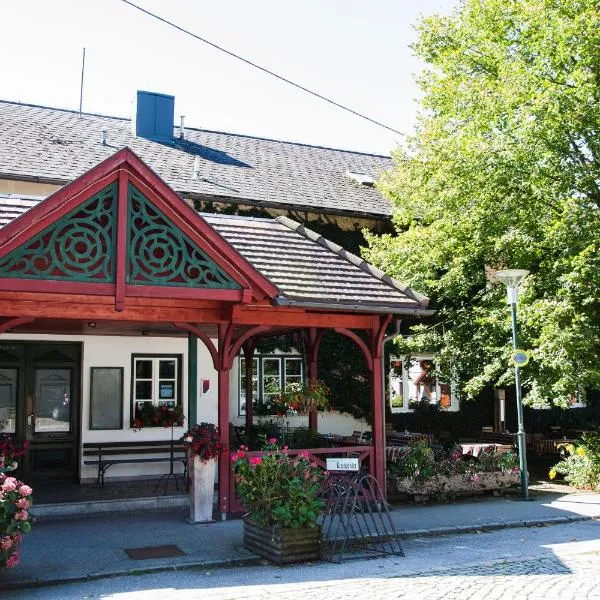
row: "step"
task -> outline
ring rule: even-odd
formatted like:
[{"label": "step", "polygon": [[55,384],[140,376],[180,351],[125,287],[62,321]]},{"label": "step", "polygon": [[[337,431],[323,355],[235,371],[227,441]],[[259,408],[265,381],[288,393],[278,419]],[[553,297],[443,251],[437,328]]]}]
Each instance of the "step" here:
[{"label": "step", "polygon": [[73,517],[113,512],[121,512],[141,510],[154,510],[189,507],[189,495],[183,494],[169,496],[158,496],[139,498],[100,500],[95,500],[59,503],[37,504],[32,507],[30,512],[34,517],[42,519]]}]

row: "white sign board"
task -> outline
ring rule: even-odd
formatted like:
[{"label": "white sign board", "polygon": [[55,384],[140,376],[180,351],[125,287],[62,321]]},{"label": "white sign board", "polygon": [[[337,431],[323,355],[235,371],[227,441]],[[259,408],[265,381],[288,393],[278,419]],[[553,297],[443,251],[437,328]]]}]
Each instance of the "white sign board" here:
[{"label": "white sign board", "polygon": [[326,458],[326,467],[328,471],[359,471],[359,458]]}]

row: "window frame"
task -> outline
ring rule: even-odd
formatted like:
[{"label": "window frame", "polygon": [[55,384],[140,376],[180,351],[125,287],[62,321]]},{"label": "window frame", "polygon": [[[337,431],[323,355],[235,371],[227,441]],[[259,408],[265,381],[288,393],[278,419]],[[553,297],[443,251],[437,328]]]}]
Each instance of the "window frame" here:
[{"label": "window frame", "polygon": [[[165,403],[173,402],[175,406],[182,407],[183,369],[183,354],[177,353],[154,354],[138,353],[131,354],[130,401],[130,420],[135,419],[136,405],[137,402],[152,402],[153,406],[158,407]],[[136,378],[136,366],[137,360],[151,360],[153,364],[152,371],[152,393],[153,397],[150,399],[137,399],[136,394],[136,381],[147,381],[147,378]],[[160,378],[160,360],[175,360],[175,378]],[[160,381],[175,381],[175,391],[174,398],[170,399],[166,399],[160,398]]]},{"label": "window frame", "polygon": [[[287,375],[286,366],[288,361],[296,361],[300,363],[300,375],[288,375],[296,379],[301,383],[305,383],[306,372],[304,362],[304,357],[300,354],[287,354],[257,354],[253,355],[253,359],[255,366],[258,362],[256,374],[257,382],[257,397],[253,399],[254,406],[264,403],[265,397],[265,393],[264,386],[265,382],[264,375],[265,371],[264,366],[265,361],[271,360],[279,362],[279,387],[277,392],[271,393],[267,393],[267,396],[273,396],[282,392],[287,384]],[[245,403],[245,368],[242,370],[242,361],[246,359],[242,354],[238,356],[238,416],[245,416],[246,412],[242,407],[242,403]]]},{"label": "window frame", "polygon": [[[406,356],[391,356],[388,381],[389,385],[388,402],[390,409],[393,414],[404,413],[412,413],[415,409],[410,406],[410,399],[409,394],[411,381],[409,377],[409,370]],[[460,400],[457,390],[456,381],[444,382],[440,381],[439,376],[439,368],[432,355],[428,354],[411,355],[411,364],[417,363],[423,361],[430,361],[433,365],[433,375],[435,379],[435,392],[436,402],[432,404],[438,405],[440,409],[446,412],[458,412],[460,409]],[[450,403],[447,407],[439,405],[442,394],[442,386],[449,386],[450,390]],[[398,389],[398,381],[400,384],[399,388],[402,394],[403,399],[403,403],[401,407],[393,407],[392,402]],[[391,364],[399,360],[402,364],[401,371],[401,378],[395,377]]]}]

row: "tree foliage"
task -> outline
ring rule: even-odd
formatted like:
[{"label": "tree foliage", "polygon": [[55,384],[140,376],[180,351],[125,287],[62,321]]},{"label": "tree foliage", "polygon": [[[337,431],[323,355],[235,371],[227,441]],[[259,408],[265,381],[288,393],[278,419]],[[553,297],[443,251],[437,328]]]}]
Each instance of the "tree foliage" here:
[{"label": "tree foliage", "polygon": [[436,352],[443,365],[458,364],[465,393],[473,397],[487,384],[506,385],[512,381],[510,362],[510,317],[503,284],[491,285],[484,268],[525,268],[531,271],[519,299],[520,346],[531,349],[532,361],[523,371],[527,402],[565,404],[576,390],[600,386],[600,313],[598,302],[600,287],[600,51],[600,21],[598,4],[592,0],[463,0],[451,16],[431,16],[420,21],[415,52],[429,65],[418,80],[424,94],[417,132],[394,153],[395,168],[378,182],[379,188],[395,201],[395,235],[367,235],[369,246],[363,253],[367,259],[432,297],[437,317],[412,329],[414,334],[404,345],[406,351],[426,348]]}]

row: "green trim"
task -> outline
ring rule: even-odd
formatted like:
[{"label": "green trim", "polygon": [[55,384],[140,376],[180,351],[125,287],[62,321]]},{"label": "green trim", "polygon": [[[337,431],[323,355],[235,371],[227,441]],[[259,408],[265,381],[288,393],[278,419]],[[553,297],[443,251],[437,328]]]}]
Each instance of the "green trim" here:
[{"label": "green trim", "polygon": [[188,424],[189,428],[197,423],[198,386],[197,384],[198,380],[197,355],[198,355],[198,342],[197,338],[194,334],[190,333],[188,335]]},{"label": "green trim", "polygon": [[128,189],[128,198],[127,283],[137,285],[173,286],[216,289],[241,289],[241,287],[160,211],[134,186],[130,183]]},{"label": "green trim", "polygon": [[115,281],[115,257],[117,190],[117,184],[113,183],[96,194],[14,250],[0,260],[0,277],[11,277],[25,279],[54,280],[68,280],[80,282],[111,283]]}]

